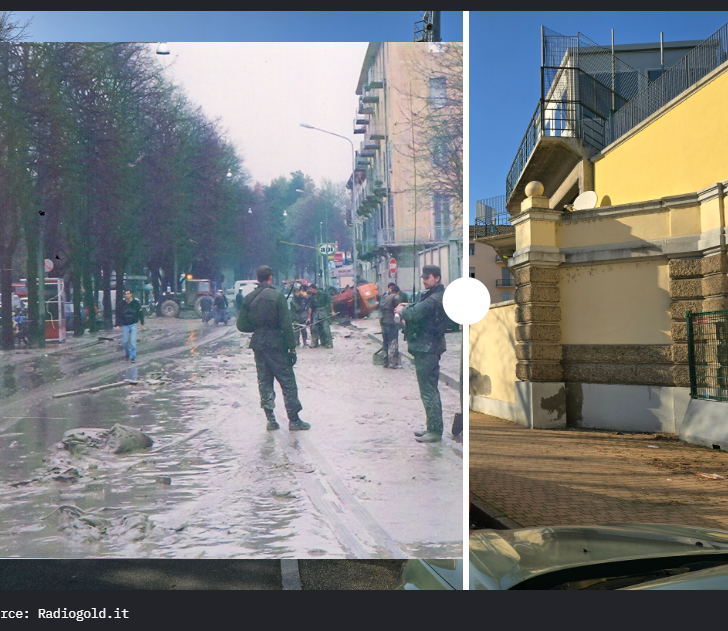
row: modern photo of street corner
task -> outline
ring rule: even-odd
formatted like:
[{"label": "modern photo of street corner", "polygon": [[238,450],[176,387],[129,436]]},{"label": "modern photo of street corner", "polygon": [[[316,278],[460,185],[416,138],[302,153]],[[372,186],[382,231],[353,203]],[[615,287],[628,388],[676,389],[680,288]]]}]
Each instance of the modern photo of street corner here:
[{"label": "modern photo of street corner", "polygon": [[[493,305],[484,320],[470,328],[469,367],[470,589],[725,589],[728,584],[728,438],[725,429],[727,402],[725,335],[728,307],[725,223],[728,130],[723,113],[728,87],[728,12],[584,12],[470,13],[470,28],[483,36],[470,44],[471,147],[488,147],[488,151],[470,151],[469,273],[489,287]],[[492,99],[493,86],[509,86]]]}]

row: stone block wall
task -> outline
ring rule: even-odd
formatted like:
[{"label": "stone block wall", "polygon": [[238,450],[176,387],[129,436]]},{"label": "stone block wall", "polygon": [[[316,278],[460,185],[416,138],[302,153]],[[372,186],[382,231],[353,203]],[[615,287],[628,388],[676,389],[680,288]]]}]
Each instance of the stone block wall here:
[{"label": "stone block wall", "polygon": [[521,381],[559,382],[563,380],[560,321],[561,317],[558,268],[527,265],[513,271],[516,285],[515,300],[517,305],[516,314],[516,355],[517,359],[516,376]]}]

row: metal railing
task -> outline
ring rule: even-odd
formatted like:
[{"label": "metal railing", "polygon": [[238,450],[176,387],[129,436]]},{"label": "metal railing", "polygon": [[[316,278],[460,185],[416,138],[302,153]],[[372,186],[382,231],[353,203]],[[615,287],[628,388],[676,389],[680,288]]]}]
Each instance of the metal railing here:
[{"label": "metal railing", "polygon": [[605,124],[612,114],[648,84],[648,78],[613,55],[610,50],[598,45],[580,33],[575,36],[563,36],[544,27],[543,48],[543,60],[541,70],[541,97],[506,178],[506,196],[510,197],[540,137],[547,136],[581,138],[585,144],[599,150],[605,146]]},{"label": "metal railing", "polygon": [[605,130],[605,146],[617,140],[719,66],[728,60],[728,22],[674,65],[618,110],[608,123]]},{"label": "metal railing", "polygon": [[450,224],[445,225],[425,228],[418,228],[416,236],[414,227],[406,228],[381,228],[377,230],[376,240],[378,246],[389,245],[412,245],[415,241],[418,243],[433,243],[451,240],[453,230],[457,228]]},{"label": "metal railing", "polygon": [[508,278],[510,279],[496,279],[496,287],[515,287],[515,282],[513,278]]},{"label": "metal railing", "polygon": [[507,199],[506,195],[500,195],[476,201],[476,214],[474,230],[475,239],[498,234],[512,233],[516,230],[510,223],[510,215],[506,209],[505,204]]},{"label": "metal railing", "polygon": [[687,328],[689,372],[690,378],[690,394],[691,398],[721,401],[728,401],[728,311],[717,311],[713,312],[695,313],[686,312]]}]

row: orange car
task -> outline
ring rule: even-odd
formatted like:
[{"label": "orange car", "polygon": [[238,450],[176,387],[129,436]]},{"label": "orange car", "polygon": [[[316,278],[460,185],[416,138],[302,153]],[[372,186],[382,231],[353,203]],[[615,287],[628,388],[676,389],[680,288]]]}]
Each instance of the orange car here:
[{"label": "orange car", "polygon": [[[357,286],[357,317],[365,317],[378,307],[378,289],[375,283],[368,283]],[[332,297],[333,308],[336,313],[348,316],[354,318],[354,288],[349,288]]]}]

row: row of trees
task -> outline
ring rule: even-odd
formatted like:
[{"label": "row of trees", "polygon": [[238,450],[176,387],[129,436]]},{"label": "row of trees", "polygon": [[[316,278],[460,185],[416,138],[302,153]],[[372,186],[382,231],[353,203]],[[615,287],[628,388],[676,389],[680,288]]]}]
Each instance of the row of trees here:
[{"label": "row of trees", "polygon": [[[221,282],[221,269],[231,267],[239,278],[249,278],[257,265],[267,261],[282,275],[294,267],[298,275],[315,269],[313,250],[282,244],[281,240],[313,245],[318,239],[309,233],[327,218],[330,235],[339,230],[343,239],[343,207],[346,198],[339,186],[327,185],[318,194],[308,177],[299,172],[265,185],[250,186],[248,173],[217,122],[207,120],[176,86],[170,85],[146,44],[0,43],[0,243],[2,323],[10,323],[12,282],[26,277],[34,340],[41,346],[44,338],[44,258],[54,261],[53,276],[63,277],[72,294],[75,314],[94,304],[98,291],[103,291],[103,321],[97,324],[91,307],[88,328],[112,326],[111,277],[148,270],[156,299],[185,272]],[[11,326],[3,326],[2,347],[12,347]],[[81,334],[83,325],[78,317],[76,334]]]}]

